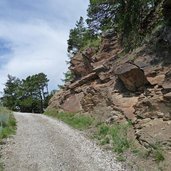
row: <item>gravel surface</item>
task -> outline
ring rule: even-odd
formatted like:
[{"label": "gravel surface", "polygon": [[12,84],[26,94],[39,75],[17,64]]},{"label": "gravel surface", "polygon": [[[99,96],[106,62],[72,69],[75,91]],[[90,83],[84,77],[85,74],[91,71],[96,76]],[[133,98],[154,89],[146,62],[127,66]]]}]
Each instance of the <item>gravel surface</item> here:
[{"label": "gravel surface", "polygon": [[3,159],[5,166],[5,171],[123,171],[121,164],[117,162],[114,155],[110,152],[104,151],[93,142],[85,137],[81,132],[71,128],[62,122],[56,120],[43,115],[37,114],[14,113],[18,123],[17,134],[12,138],[8,140],[7,144],[3,147],[2,152]]}]

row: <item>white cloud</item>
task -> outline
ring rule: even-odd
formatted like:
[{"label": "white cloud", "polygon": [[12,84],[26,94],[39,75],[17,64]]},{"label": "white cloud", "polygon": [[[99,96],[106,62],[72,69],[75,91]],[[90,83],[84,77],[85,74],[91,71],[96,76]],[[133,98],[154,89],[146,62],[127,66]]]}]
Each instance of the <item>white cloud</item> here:
[{"label": "white cloud", "polygon": [[[1,1],[0,6],[4,5],[7,15],[3,20],[0,16],[0,37],[10,42],[10,45],[12,50],[8,53],[4,55],[1,59],[5,58],[8,59],[4,64],[0,65],[0,92],[3,88],[3,83],[5,83],[7,78],[7,74],[11,74],[20,78],[23,78],[29,75],[38,73],[43,72],[48,75],[48,77],[50,80],[50,89],[54,89],[57,88],[57,84],[60,84],[63,74],[67,69],[65,61],[68,59],[67,54],[67,41],[70,27],[74,25],[76,20],[82,15],[85,15],[87,4],[79,0],[70,0],[71,6],[68,2],[52,0],[46,1],[43,0],[40,6],[41,10],[35,12],[33,7],[31,10],[32,12],[28,17],[22,9],[14,8],[14,16],[9,17],[9,13],[8,8],[10,9],[9,2],[3,4]],[[27,20],[18,20],[19,14],[21,15],[22,11]],[[47,11],[46,16],[49,16],[49,20],[48,17],[42,17],[42,11]],[[26,6],[32,2],[28,0]],[[50,17],[55,14],[56,19]],[[39,7],[36,2],[35,9]],[[80,8],[80,11],[77,7],[77,4]],[[55,8],[58,11],[55,13]],[[66,20],[61,19],[65,18]]]},{"label": "white cloud", "polygon": [[[47,74],[50,80],[54,80],[54,76],[56,79],[56,83],[51,81],[51,88],[57,87],[57,81],[59,82],[60,78],[62,77],[62,73],[66,71],[66,67],[65,60],[67,60],[66,50],[67,46],[66,42],[68,34],[66,30],[62,31],[57,28],[50,27],[49,25],[40,21],[35,24],[31,23],[20,24],[16,23],[0,22],[0,25],[3,25],[3,28],[0,29],[0,37],[4,37],[9,40],[12,44],[13,52],[14,53],[10,54],[11,57],[6,65],[1,68],[0,73],[4,75],[10,74],[21,78],[26,76],[40,72],[43,72]],[[13,30],[10,29],[13,28]]]}]

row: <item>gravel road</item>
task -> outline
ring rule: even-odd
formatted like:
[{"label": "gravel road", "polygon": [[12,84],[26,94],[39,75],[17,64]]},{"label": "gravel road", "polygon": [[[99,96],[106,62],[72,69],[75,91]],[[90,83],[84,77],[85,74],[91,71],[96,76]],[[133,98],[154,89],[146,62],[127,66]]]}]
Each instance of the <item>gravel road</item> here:
[{"label": "gravel road", "polygon": [[5,171],[124,171],[120,163],[116,162],[115,156],[112,153],[101,150],[95,143],[85,137],[81,132],[71,128],[62,122],[56,120],[43,115],[36,114],[20,113],[15,113],[15,118],[16,116],[18,126],[16,135],[12,138],[8,140],[7,144],[3,147],[2,151],[2,155],[5,166]]}]

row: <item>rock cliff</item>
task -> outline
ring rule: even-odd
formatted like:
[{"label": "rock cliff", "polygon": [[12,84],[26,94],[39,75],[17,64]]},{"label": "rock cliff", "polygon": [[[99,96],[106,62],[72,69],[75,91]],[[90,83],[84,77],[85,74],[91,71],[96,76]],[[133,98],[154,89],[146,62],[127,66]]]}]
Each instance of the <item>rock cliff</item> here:
[{"label": "rock cliff", "polygon": [[[161,143],[168,152],[168,158],[170,157],[171,147],[171,66],[171,26],[165,25],[152,32],[148,39],[142,45],[142,46],[129,53],[125,53],[121,46],[115,34],[114,30],[109,30],[103,33],[102,36],[101,44],[98,50],[93,48],[88,48],[84,51],[78,53],[72,58],[70,67],[76,78],[66,85],[64,89],[57,92],[52,98],[49,103],[49,108],[53,108],[70,112],[80,112],[84,114],[89,114],[95,117],[99,120],[104,120],[109,123],[114,122],[123,122],[126,120],[130,120],[133,125],[135,137],[140,144],[148,148],[149,145],[155,143],[156,141]],[[165,20],[170,20],[170,1],[166,1],[164,10]]]}]

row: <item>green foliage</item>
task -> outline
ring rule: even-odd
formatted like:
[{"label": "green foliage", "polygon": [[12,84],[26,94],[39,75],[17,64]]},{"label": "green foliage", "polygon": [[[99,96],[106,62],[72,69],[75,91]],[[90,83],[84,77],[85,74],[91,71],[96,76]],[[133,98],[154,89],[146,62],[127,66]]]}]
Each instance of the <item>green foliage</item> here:
[{"label": "green foliage", "polygon": [[9,127],[6,127],[2,129],[0,136],[1,139],[6,138],[10,135],[14,133],[14,130],[13,129]]},{"label": "green foliage", "polygon": [[8,79],[5,85],[4,94],[3,98],[2,99],[3,105],[7,107],[11,110],[17,111],[18,110],[24,112],[43,112],[43,110],[47,105],[46,101],[49,96],[48,89],[48,81],[47,77],[44,73],[40,73],[30,76],[29,75],[26,79],[20,80],[17,78],[10,75],[8,75]]},{"label": "green foliage", "polygon": [[[11,111],[4,107],[0,106],[0,144],[3,138],[6,138],[10,136],[10,135],[15,134],[16,126],[16,121]],[[0,160],[0,171],[3,171],[4,169],[3,164]]]},{"label": "green foliage", "polygon": [[99,34],[103,31],[105,31],[108,29],[114,29],[117,35],[120,40],[122,46],[124,47],[125,51],[131,50],[140,45],[146,35],[151,33],[152,29],[159,23],[163,20],[164,17],[162,11],[157,9],[161,9],[162,0],[103,0],[90,0],[90,4],[88,8],[87,13],[88,18],[86,19],[87,27],[85,27],[84,21],[82,17],[77,22],[75,28],[70,30],[70,34],[68,42],[68,52],[73,55],[77,53],[80,50],[82,50],[97,39]]},{"label": "green foliage", "polygon": [[165,160],[165,158],[163,154],[163,151],[161,150],[155,150],[154,153],[154,157],[156,162],[159,163],[160,163],[160,162]]},{"label": "green foliage", "polygon": [[65,74],[64,72],[64,76],[65,78],[61,80],[66,83],[74,79],[74,75],[69,69]]},{"label": "green foliage", "polygon": [[95,137],[100,140],[102,145],[108,144],[111,140],[113,146],[113,150],[119,154],[122,153],[131,147],[132,141],[128,139],[127,135],[127,131],[130,125],[129,123],[125,124],[112,124],[114,125],[100,124],[102,125],[98,126],[98,130],[96,135]]},{"label": "green foliage", "polygon": [[0,107],[0,119],[1,127],[4,127],[8,124],[11,112],[6,108],[2,107]]},{"label": "green foliage", "polygon": [[4,167],[2,162],[0,160],[0,171],[4,171]]},{"label": "green foliage", "polygon": [[115,4],[110,3],[107,1],[101,0],[90,0],[90,4],[88,10],[87,9],[88,15],[87,13],[88,17],[86,21],[88,25],[88,27],[94,35],[99,33],[99,31],[103,31],[110,28],[113,28],[113,20],[115,17]]},{"label": "green foliage", "polygon": [[79,51],[85,49],[87,47],[99,47],[100,41],[100,39],[96,36],[98,35],[94,35],[92,31],[89,29],[85,27],[84,19],[81,17],[80,16],[80,20],[76,22],[76,24],[75,28],[71,29],[70,32],[68,42],[68,52],[71,57]]},{"label": "green foliage", "polygon": [[151,21],[152,23],[152,18],[157,8],[157,5],[161,3],[162,0],[129,0],[90,0],[90,4],[88,10],[88,19],[86,20],[89,28],[94,34],[97,34],[102,31],[112,28],[114,28],[119,37],[124,48],[127,50],[133,49],[141,43],[144,37],[147,33],[151,31],[148,27],[150,23]]},{"label": "green foliage", "polygon": [[83,45],[84,40],[83,42],[85,31],[86,33],[86,29],[84,25],[84,21],[83,17],[80,17],[79,21],[76,22],[76,26],[75,28],[70,30],[70,32],[68,42],[68,52],[72,54],[74,54],[78,52]]},{"label": "green foliage", "polygon": [[114,147],[114,151],[118,153],[122,153],[129,148],[131,143],[128,139],[127,134],[127,126],[129,125],[119,125],[119,124],[115,126],[111,129],[111,134],[113,142]]},{"label": "green foliage", "polygon": [[101,41],[101,39],[97,37],[95,37],[90,39],[88,38],[84,40],[84,44],[82,48],[79,50],[83,50],[87,48],[93,48],[98,49],[100,45]]},{"label": "green foliage", "polygon": [[161,143],[154,143],[156,144],[151,144],[152,151],[151,151],[154,158],[157,164],[158,163],[159,164],[161,162],[165,160],[164,153],[163,155],[164,152],[161,145],[159,144]]},{"label": "green foliage", "polygon": [[21,83],[21,81],[17,78],[10,75],[8,75],[8,79],[5,85],[4,94],[3,98],[2,99],[3,105],[7,107],[12,110],[15,110],[17,105],[17,101],[19,90]]},{"label": "green foliage", "polygon": [[124,162],[126,161],[126,158],[121,155],[120,155],[116,157],[117,161]]},{"label": "green foliage", "polygon": [[10,135],[15,133],[16,125],[16,121],[11,111],[6,108],[2,107],[0,107],[0,140],[4,138],[6,138]]},{"label": "green foliage", "polygon": [[110,129],[106,124],[102,124],[99,129],[99,135],[104,136],[106,136],[108,133]]},{"label": "green foliage", "polygon": [[48,109],[50,110],[46,110],[44,114],[50,116],[54,117],[66,123],[74,128],[81,130],[84,130],[88,128],[92,125],[94,119],[91,117],[78,114],[72,113],[63,112],[59,112],[55,109]]}]

